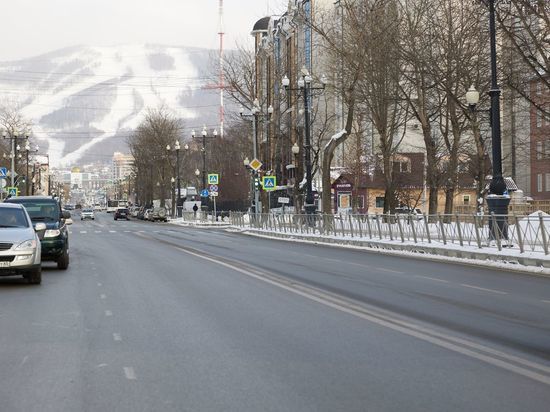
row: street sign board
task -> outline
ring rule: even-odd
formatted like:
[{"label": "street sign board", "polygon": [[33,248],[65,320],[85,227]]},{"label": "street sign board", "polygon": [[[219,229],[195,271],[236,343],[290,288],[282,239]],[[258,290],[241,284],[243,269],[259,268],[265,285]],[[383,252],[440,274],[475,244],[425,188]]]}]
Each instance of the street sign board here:
[{"label": "street sign board", "polygon": [[259,160],[255,158],[249,164],[249,165],[254,171],[258,171],[262,166],[263,165]]},{"label": "street sign board", "polygon": [[286,197],[279,197],[278,199],[278,203],[283,204],[289,204],[290,202],[290,198]]},{"label": "street sign board", "polygon": [[6,178],[8,176],[8,172],[7,168],[3,167],[1,167],[0,170],[0,178]]},{"label": "street sign board", "polygon": [[210,192],[206,189],[203,189],[200,193],[201,197],[208,197],[209,193]]},{"label": "street sign board", "polygon": [[216,197],[220,194],[217,192],[210,192],[210,194],[212,197]]},{"label": "street sign board", "polygon": [[18,192],[19,192],[17,188],[15,187],[7,187],[7,191],[8,195],[14,197],[14,196],[18,196]]},{"label": "street sign board", "polygon": [[214,192],[218,192],[218,186],[214,184],[213,184],[209,186],[209,189],[210,193]]},{"label": "street sign board", "polygon": [[218,185],[219,183],[219,175],[217,174],[208,174],[208,184],[211,185]]},{"label": "street sign board", "polygon": [[262,184],[265,191],[272,191],[276,189],[276,176],[264,176],[262,179]]}]

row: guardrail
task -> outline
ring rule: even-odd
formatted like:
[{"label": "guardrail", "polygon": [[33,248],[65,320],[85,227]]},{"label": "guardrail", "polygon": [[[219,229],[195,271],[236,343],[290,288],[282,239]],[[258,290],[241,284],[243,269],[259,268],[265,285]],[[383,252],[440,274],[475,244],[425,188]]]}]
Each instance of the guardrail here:
[{"label": "guardrail", "polygon": [[280,214],[264,214],[250,215],[240,212],[231,212],[230,222],[236,227],[249,228],[292,234],[307,234],[332,237],[385,240],[396,241],[401,243],[455,245],[462,247],[469,246],[479,249],[516,250],[521,254],[531,251],[550,255],[550,216],[540,213],[527,216],[507,215],[467,215],[453,214],[423,215],[415,214],[407,215],[395,214],[330,215]]}]

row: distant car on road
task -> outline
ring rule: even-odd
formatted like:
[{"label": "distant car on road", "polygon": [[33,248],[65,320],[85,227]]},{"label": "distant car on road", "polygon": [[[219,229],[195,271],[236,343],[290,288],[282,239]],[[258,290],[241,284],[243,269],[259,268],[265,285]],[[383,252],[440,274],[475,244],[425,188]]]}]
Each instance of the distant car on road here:
[{"label": "distant car on road", "polygon": [[42,261],[55,261],[58,268],[64,270],[68,268],[69,264],[69,235],[67,226],[72,222],[70,212],[66,211],[62,211],[58,200],[53,197],[43,196],[20,196],[7,199],[4,203],[15,203],[23,205],[35,226],[39,223],[43,223],[47,226],[44,236],[41,240],[41,257]]},{"label": "distant car on road", "polygon": [[83,209],[81,213],[81,220],[89,219],[94,220],[95,220],[95,214],[93,210],[91,209]]},{"label": "distant car on road", "polygon": [[41,248],[40,237],[45,235],[46,227],[46,223],[37,223],[35,228],[33,228],[32,222],[25,208],[21,205],[5,203],[0,203],[0,276],[22,275],[30,284],[41,284]]},{"label": "distant car on road", "polygon": [[117,208],[114,215],[114,220],[123,219],[129,220],[129,212],[127,208]]},{"label": "distant car on road", "polygon": [[152,209],[152,212],[151,221],[161,221],[166,222],[167,220],[167,212],[165,208],[163,207],[157,207]]},{"label": "distant car on road", "polygon": [[152,221],[153,209],[146,209],[144,212],[143,216],[143,220],[145,220]]}]

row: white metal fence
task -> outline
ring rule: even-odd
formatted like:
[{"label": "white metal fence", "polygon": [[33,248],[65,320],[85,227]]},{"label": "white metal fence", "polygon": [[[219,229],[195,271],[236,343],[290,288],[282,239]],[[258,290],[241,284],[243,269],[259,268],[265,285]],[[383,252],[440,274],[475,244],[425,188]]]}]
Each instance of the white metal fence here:
[{"label": "white metal fence", "polygon": [[232,212],[230,218],[231,224],[243,228],[250,228],[292,234],[307,234],[334,237],[387,240],[401,242],[448,245],[453,244],[461,247],[470,246],[480,249],[517,250],[521,253],[530,252],[539,252],[549,256],[550,228],[550,216],[540,213],[527,216],[473,215],[443,215],[390,215],[386,214],[338,215],[270,214],[249,215],[241,212]]}]

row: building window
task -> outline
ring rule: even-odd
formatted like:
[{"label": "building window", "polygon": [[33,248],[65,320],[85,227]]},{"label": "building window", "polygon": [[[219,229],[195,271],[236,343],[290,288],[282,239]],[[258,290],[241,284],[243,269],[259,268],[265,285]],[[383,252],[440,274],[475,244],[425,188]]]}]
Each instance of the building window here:
[{"label": "building window", "polygon": [[384,197],[376,197],[376,203],[375,201],[376,208],[384,208]]},{"label": "building window", "polygon": [[465,205],[469,205],[470,203],[470,195],[464,195],[463,198],[463,204]]},{"label": "building window", "polygon": [[542,141],[538,141],[537,143],[536,141],[536,158],[537,160],[541,160],[543,157],[543,143]]},{"label": "building window", "polygon": [[545,141],[544,153],[544,157],[548,159],[549,157],[550,159],[550,139],[549,139]]},{"label": "building window", "polygon": [[538,174],[537,177],[537,192],[542,192],[543,190],[543,176],[542,174]]},{"label": "building window", "polygon": [[338,195],[338,207],[342,209],[347,209],[351,208],[351,194],[349,193],[343,193]]},{"label": "building window", "polygon": [[357,208],[360,209],[364,209],[364,195],[358,195],[357,198]]},{"label": "building window", "polygon": [[410,173],[410,163],[407,161],[394,161],[393,160],[392,165],[393,172]]},{"label": "building window", "polygon": [[547,192],[550,192],[550,173],[546,173],[545,176],[545,183],[546,187],[545,188]]}]

